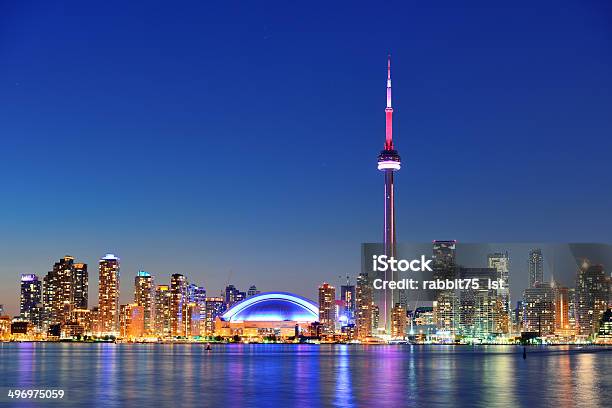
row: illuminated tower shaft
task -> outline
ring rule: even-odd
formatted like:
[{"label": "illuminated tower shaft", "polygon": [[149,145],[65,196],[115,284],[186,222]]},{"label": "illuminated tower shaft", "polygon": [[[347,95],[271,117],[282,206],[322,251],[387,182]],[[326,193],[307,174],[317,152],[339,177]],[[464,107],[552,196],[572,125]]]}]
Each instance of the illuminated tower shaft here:
[{"label": "illuminated tower shaft", "polygon": [[[399,153],[394,149],[392,130],[392,122],[393,110],[391,100],[391,88],[390,57],[388,58],[387,87],[387,99],[385,112],[386,116],[386,135],[384,148],[378,156],[378,169],[384,172],[385,187],[384,190],[384,231],[383,242],[385,255],[389,257],[396,257],[396,251],[395,210],[394,199],[394,172],[400,169],[401,163]],[[391,310],[399,300],[399,292],[387,288],[385,289],[381,306],[381,322],[387,334],[391,334]],[[394,281],[398,280],[398,274],[389,270],[385,272],[385,280],[390,281]]]}]

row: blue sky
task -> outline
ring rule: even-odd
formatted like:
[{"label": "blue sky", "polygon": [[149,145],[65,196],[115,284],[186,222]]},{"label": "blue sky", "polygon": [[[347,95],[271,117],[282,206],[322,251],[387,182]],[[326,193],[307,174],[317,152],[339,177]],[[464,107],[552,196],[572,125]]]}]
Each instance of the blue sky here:
[{"label": "blue sky", "polygon": [[122,259],[122,301],[130,301],[135,273],[141,267],[167,283],[170,273],[183,273],[215,294],[229,281],[244,289],[253,283],[264,290],[288,290],[312,297],[322,279],[338,284],[340,275],[359,273],[359,243],[378,241],[382,233],[382,175],[376,171],[376,157],[384,142],[385,64],[387,51],[393,55],[394,132],[404,166],[397,177],[397,224],[399,241],[427,241],[438,239],[485,242],[520,241],[612,241],[612,181],[610,160],[612,151],[612,8],[606,1],[516,1],[497,6],[489,2],[383,2],[367,6],[350,2],[300,3],[178,2],[105,3],[21,1],[0,3],[0,138],[2,142],[0,220],[0,301],[16,312],[18,273],[45,274],[54,260],[68,253],[90,264],[92,281],[97,280],[96,260],[107,252],[116,252]]}]

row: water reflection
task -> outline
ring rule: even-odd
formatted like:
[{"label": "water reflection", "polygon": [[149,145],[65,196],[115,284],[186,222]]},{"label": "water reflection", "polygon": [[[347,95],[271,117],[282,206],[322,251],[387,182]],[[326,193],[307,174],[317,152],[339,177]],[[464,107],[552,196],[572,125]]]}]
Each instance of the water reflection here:
[{"label": "water reflection", "polygon": [[[530,348],[527,359],[522,359],[522,349],[514,347],[361,346],[349,345],[216,345],[211,352],[198,345],[38,344],[5,344],[0,344],[0,389],[59,388],[66,390],[63,406],[191,406],[260,406],[330,406],[347,407],[356,406],[395,407],[408,405],[421,406],[554,406],[563,407],[604,405],[612,399],[612,352],[598,349],[552,348]],[[18,406],[53,406],[53,402],[21,402]],[[16,401],[8,401],[5,394],[0,396],[0,406],[10,406]]]}]

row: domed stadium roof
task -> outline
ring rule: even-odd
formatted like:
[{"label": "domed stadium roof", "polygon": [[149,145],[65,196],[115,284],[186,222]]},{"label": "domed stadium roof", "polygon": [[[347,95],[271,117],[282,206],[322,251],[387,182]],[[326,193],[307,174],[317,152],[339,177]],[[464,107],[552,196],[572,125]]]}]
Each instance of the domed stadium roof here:
[{"label": "domed stadium roof", "polygon": [[221,316],[222,320],[233,322],[258,321],[285,321],[308,322],[318,321],[319,317],[319,310],[317,305],[313,302],[305,298],[290,293],[282,292],[268,292],[256,295],[236,304],[229,309]]}]

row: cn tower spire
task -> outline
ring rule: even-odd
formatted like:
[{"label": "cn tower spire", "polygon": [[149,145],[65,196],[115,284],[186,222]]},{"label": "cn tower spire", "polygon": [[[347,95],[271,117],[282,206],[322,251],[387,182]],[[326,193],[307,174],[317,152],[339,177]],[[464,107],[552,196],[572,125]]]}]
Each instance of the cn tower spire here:
[{"label": "cn tower spire", "polygon": [[388,61],[387,90],[387,103],[386,107],[390,108],[392,107],[391,102],[391,57],[392,56],[388,55]]},{"label": "cn tower spire", "polygon": [[391,97],[391,57],[392,56],[388,55],[387,80],[387,86],[386,91],[387,95],[386,106],[385,113],[386,111],[386,129],[385,150],[393,150],[392,123],[392,119],[393,111]]}]

